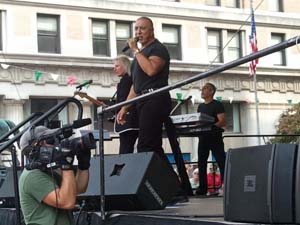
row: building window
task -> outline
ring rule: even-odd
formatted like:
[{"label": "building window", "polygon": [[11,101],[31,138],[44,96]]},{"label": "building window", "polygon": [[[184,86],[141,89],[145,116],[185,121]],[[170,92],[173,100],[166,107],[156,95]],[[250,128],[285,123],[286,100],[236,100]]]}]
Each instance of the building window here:
[{"label": "building window", "polygon": [[226,7],[238,8],[241,6],[239,4],[239,0],[226,0]]},{"label": "building window", "polygon": [[92,22],[92,26],[93,46],[93,54],[96,55],[110,56],[109,51],[109,43],[108,26],[108,22],[106,21],[93,20]]},{"label": "building window", "polygon": [[122,22],[116,22],[116,36],[117,52],[118,56],[119,54],[124,54],[129,56],[133,56],[133,55],[131,51],[126,51],[128,52],[123,53],[122,50],[126,45],[127,41],[131,36],[132,38],[132,23]]},{"label": "building window", "polygon": [[273,1],[269,4],[270,6],[270,10],[276,12],[282,12],[284,11],[283,6],[283,0],[271,0]]},{"label": "building window", "polygon": [[[37,112],[42,112],[44,113],[48,111],[58,104],[64,100],[41,98],[31,98],[30,101],[30,108],[31,114]],[[61,110],[57,116],[56,114],[54,118],[51,117],[50,120],[48,117],[48,121],[52,120],[53,121],[60,121],[60,123],[61,125],[70,123],[69,122],[69,119],[68,106],[65,106],[62,111]]]},{"label": "building window", "polygon": [[208,47],[208,57],[210,62],[223,62],[223,56],[221,50],[222,45],[221,30],[208,30],[208,36],[207,34],[208,41],[207,39]]},{"label": "building window", "polygon": [[38,14],[37,17],[37,23],[38,43],[38,52],[45,53],[60,53],[60,42],[59,21],[59,16],[50,15],[42,14]]},{"label": "building window", "polygon": [[241,132],[240,117],[240,103],[229,103],[223,102],[223,103],[225,110],[226,128],[226,132],[240,133]]},{"label": "building window", "polygon": [[215,6],[220,6],[220,0],[205,0],[206,5]]},{"label": "building window", "polygon": [[[273,65],[278,65],[285,66],[286,64],[286,58],[285,49],[283,49],[283,50],[275,52],[270,55],[271,58],[272,56],[272,61]],[[271,45],[275,45],[284,41],[285,37],[285,35],[284,34],[272,33],[271,36]]]},{"label": "building window", "polygon": [[238,33],[235,31],[229,31],[227,32],[228,42],[228,60],[231,61],[241,58],[242,54],[241,45],[241,34],[239,31]]},{"label": "building window", "polygon": [[163,42],[164,44],[167,48],[169,52],[171,59],[175,59],[180,60],[182,59],[181,53],[181,49],[180,30],[180,26],[172,25],[164,25],[162,26],[163,36]]}]

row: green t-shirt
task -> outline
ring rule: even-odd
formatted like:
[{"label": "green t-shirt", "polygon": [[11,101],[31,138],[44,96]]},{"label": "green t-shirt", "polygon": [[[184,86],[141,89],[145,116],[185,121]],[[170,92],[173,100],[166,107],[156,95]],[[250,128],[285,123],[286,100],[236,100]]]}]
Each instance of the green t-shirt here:
[{"label": "green t-shirt", "polygon": [[19,187],[20,199],[21,207],[26,224],[50,225],[54,225],[56,221],[56,225],[69,225],[73,224],[73,220],[71,217],[71,213],[67,210],[60,209],[52,207],[42,202],[43,198],[57,187],[57,181],[46,173],[39,170],[40,169],[28,170],[24,169],[20,177],[19,182]]}]

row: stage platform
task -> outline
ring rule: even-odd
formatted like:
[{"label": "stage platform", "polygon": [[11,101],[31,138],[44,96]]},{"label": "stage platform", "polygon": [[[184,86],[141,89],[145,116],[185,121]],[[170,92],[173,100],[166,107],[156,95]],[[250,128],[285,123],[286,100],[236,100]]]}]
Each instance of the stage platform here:
[{"label": "stage platform", "polygon": [[82,212],[79,218],[78,224],[89,224],[89,220],[91,225],[99,224],[104,225],[203,225],[240,224],[250,225],[250,223],[240,223],[228,222],[224,221],[223,206],[223,197],[208,197],[202,198],[194,197],[190,197],[188,201],[182,201],[172,205],[168,206],[162,210],[136,211],[113,211],[107,212],[106,218],[105,222],[101,220],[101,214],[98,212]]},{"label": "stage platform", "polygon": [[[190,197],[188,201],[182,201],[169,206],[162,210],[136,211],[111,211],[107,212],[105,221],[101,221],[101,215],[99,212],[83,211],[75,213],[76,225],[254,225],[263,224],[259,223],[247,223],[224,221],[223,206],[223,197],[208,197],[204,198]],[[3,207],[0,211],[0,225],[19,225],[16,221],[16,209],[4,209]],[[77,222],[78,213],[80,215]]]}]

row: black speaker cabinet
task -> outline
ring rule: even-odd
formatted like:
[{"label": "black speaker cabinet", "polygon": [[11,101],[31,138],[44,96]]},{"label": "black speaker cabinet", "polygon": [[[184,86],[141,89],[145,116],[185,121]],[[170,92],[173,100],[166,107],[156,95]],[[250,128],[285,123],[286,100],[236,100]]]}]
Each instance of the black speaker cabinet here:
[{"label": "black speaker cabinet", "polygon": [[[165,161],[161,160],[159,156],[152,152],[147,152],[145,153],[110,155],[104,156],[105,190],[105,206],[106,210],[140,210],[163,209],[166,205],[179,191],[179,182],[176,174],[172,169]],[[99,179],[100,175],[99,158],[97,157],[91,160],[90,179],[86,193],[82,194],[78,198],[80,202],[83,198],[86,202],[89,209],[99,209],[100,205],[100,183]]]},{"label": "black speaker cabinet", "polygon": [[298,145],[297,163],[296,168],[295,188],[295,219],[297,224],[300,224],[300,190],[299,192],[300,188],[300,145]]},{"label": "black speaker cabinet", "polygon": [[[14,208],[15,206],[15,199],[14,184],[13,173],[13,169],[9,167],[1,167],[0,170],[0,208]],[[20,176],[21,172],[22,171],[18,170],[18,177]]]},{"label": "black speaker cabinet", "polygon": [[224,217],[226,221],[247,222],[270,223],[294,223],[293,206],[293,201],[294,181],[297,146],[292,144],[275,144],[273,145],[268,145],[248,147],[236,149],[230,149],[227,154],[225,173]]}]

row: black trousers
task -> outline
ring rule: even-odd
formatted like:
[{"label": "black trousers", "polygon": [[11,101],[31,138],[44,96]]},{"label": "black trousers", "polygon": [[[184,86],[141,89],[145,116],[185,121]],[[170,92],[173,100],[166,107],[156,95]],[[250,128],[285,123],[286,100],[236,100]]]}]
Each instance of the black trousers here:
[{"label": "black trousers", "polygon": [[134,147],[136,140],[138,137],[138,130],[128,130],[130,131],[126,131],[119,134],[120,140],[119,154],[122,154],[133,153],[134,149]]},{"label": "black trousers", "polygon": [[211,150],[213,155],[215,158],[218,164],[220,170],[221,178],[222,182],[224,178],[225,163],[225,159],[226,157],[224,149],[224,144],[221,131],[216,133],[206,134],[199,137],[198,153],[198,157],[199,179],[199,186],[198,191],[202,194],[206,194],[207,192],[207,160],[209,156],[209,151]]},{"label": "black trousers", "polygon": [[166,93],[141,101],[137,103],[137,107],[139,122],[139,133],[137,149],[138,152],[145,152],[154,151],[165,160],[167,158],[163,151],[162,144],[162,130],[163,124],[169,116],[171,109],[171,99],[169,93]]}]

